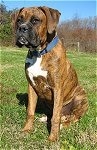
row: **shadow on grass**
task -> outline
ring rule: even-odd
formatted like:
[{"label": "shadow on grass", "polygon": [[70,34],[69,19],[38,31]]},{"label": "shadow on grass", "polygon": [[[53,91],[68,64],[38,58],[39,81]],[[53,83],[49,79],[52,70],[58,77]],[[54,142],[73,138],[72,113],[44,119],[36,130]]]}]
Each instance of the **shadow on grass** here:
[{"label": "shadow on grass", "polygon": [[[45,114],[47,117],[47,128],[49,133],[50,133],[51,127],[51,121],[53,110],[53,104],[49,103],[50,102],[44,99],[40,99],[40,97],[37,101],[37,104],[35,112],[39,114]],[[17,92],[16,97],[19,101],[19,105],[24,106],[24,104],[27,110],[28,104],[28,94],[26,93],[18,93]]]}]

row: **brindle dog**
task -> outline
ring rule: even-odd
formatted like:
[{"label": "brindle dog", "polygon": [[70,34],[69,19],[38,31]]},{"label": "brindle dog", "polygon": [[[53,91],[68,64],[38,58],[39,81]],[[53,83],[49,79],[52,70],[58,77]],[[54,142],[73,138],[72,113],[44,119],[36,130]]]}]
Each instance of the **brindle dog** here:
[{"label": "brindle dog", "polygon": [[86,94],[83,88],[79,84],[76,72],[69,60],[67,58],[65,49],[62,43],[59,39],[57,35],[56,28],[59,21],[60,13],[59,11],[51,8],[45,7],[32,7],[28,8],[23,8],[16,12],[12,14],[12,20],[13,24],[16,34],[16,45],[20,47],[25,46],[29,48],[26,60],[25,67],[26,75],[28,82],[28,99],[27,118],[26,123],[22,131],[28,131],[33,128],[34,116],[35,111],[38,97],[46,100],[50,105],[53,109],[53,112],[51,116],[51,131],[49,136],[49,140],[54,141],[58,139],[60,124],[66,125],[78,121],[80,117],[84,115],[88,107],[88,103]]}]

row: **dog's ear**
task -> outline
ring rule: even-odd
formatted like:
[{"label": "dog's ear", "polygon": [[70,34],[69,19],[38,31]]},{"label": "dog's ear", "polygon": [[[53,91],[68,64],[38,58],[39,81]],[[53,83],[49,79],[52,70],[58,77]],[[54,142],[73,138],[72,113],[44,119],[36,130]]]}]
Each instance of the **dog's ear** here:
[{"label": "dog's ear", "polygon": [[56,30],[57,25],[59,21],[59,18],[61,14],[58,10],[50,8],[43,6],[44,7],[39,7],[45,14],[47,18],[47,25],[48,33],[50,34],[55,30]]},{"label": "dog's ear", "polygon": [[21,8],[21,9],[16,11],[12,13],[10,17],[11,19],[11,23],[13,27],[14,30],[16,30],[16,24],[17,18],[19,14],[24,8],[25,7]]}]

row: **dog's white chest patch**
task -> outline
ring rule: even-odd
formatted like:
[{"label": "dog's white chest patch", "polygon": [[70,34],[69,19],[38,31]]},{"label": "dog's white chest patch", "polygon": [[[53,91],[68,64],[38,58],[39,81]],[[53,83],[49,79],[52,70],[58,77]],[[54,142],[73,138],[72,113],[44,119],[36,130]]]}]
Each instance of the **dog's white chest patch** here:
[{"label": "dog's white chest patch", "polygon": [[26,61],[26,63],[30,63],[29,67],[28,68],[27,67],[28,75],[33,84],[35,85],[35,83],[33,79],[33,77],[35,77],[42,76],[46,78],[47,76],[47,71],[42,70],[41,63],[42,59],[42,55],[40,58],[38,58],[34,56],[33,56],[32,60],[31,58],[27,58]]}]

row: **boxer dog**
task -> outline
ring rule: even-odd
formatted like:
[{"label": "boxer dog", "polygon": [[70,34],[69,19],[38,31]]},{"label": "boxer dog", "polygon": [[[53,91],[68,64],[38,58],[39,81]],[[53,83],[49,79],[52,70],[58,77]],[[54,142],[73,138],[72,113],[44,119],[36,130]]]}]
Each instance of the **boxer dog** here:
[{"label": "boxer dog", "polygon": [[19,10],[12,14],[12,20],[16,35],[16,44],[19,48],[25,45],[28,49],[29,48],[25,64],[25,69],[26,75],[28,82],[28,98],[27,117],[25,125],[22,131],[29,131],[33,128],[34,116],[38,97],[46,100],[52,108],[51,121],[51,128],[49,138],[50,141],[55,141],[58,139],[60,127],[60,122],[65,126],[67,123],[68,125],[79,120],[85,113],[88,107],[87,97],[85,92],[83,88],[79,84],[76,72],[69,60],[67,58],[65,49],[57,34],[56,29],[61,13],[57,10],[42,6],[44,7],[37,7],[23,8]]}]

